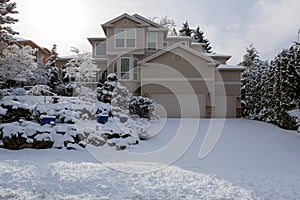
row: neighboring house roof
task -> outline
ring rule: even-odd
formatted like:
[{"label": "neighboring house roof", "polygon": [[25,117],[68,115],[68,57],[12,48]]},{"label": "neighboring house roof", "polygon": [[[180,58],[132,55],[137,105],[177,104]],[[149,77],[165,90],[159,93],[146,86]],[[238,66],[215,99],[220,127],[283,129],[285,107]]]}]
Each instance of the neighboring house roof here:
[{"label": "neighboring house roof", "polygon": [[240,71],[246,70],[246,68],[242,66],[234,66],[230,65],[220,64],[219,66],[218,64],[218,69],[221,70],[242,70]]},{"label": "neighboring house roof", "polygon": [[202,53],[187,47],[179,43],[175,44],[154,54],[138,62],[139,64],[143,64],[148,62],[154,59],[155,58],[160,56],[166,53],[171,51],[176,48],[180,48],[193,54],[211,63],[216,65],[220,64],[219,62],[207,56],[206,56]]},{"label": "neighboring house roof", "polygon": [[18,43],[22,46],[26,46],[27,45],[33,48],[37,49],[42,53],[45,55],[49,55],[49,57],[51,53],[47,48],[41,47],[35,43],[31,40],[22,38],[15,38],[17,43]]}]

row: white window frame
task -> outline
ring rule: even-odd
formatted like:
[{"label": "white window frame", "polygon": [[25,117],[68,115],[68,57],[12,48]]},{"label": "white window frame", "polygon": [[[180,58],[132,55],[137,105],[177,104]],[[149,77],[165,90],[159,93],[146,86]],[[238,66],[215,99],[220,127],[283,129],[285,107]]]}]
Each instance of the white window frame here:
[{"label": "white window frame", "polygon": [[187,47],[187,41],[182,41],[179,43]]},{"label": "white window frame", "polygon": [[[115,29],[114,32],[114,48],[119,49],[129,48],[128,49],[136,48],[137,39],[136,28],[123,28],[121,29]],[[124,32],[124,46],[122,47],[117,47],[117,42],[116,42],[118,38],[117,37],[117,31],[121,31],[122,29]],[[127,42],[128,39],[134,39],[135,42],[133,47],[128,47]],[[127,36],[128,30],[133,30],[134,32],[134,38],[128,38],[128,34]]]},{"label": "white window frame", "polygon": [[[119,76],[121,80],[130,80],[131,78],[131,65],[132,65],[131,61],[131,57],[122,57],[119,59],[120,61],[119,60],[120,64],[120,76]],[[129,67],[127,72],[125,72],[125,75],[126,73],[128,74],[128,78],[123,78],[123,75],[122,75],[124,72],[122,70],[122,59],[128,59],[129,61]]]},{"label": "white window frame", "polygon": [[[147,32],[147,39],[146,44],[147,44],[146,47],[147,52],[156,52],[157,50],[157,38],[158,40],[157,36],[157,32]],[[149,49],[149,43],[148,38],[149,40],[149,35],[148,34],[155,34],[155,49]],[[153,43],[152,41],[151,43]]]}]

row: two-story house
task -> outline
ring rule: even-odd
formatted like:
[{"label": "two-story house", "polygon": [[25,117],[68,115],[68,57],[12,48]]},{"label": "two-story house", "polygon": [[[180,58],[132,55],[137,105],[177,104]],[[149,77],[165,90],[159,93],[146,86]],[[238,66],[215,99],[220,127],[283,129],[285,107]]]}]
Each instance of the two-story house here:
[{"label": "two-story house", "polygon": [[240,103],[240,86],[241,88],[240,76],[241,72],[245,68],[226,65],[227,60],[232,56],[217,54],[209,54],[204,51],[202,44],[194,43],[191,37],[181,36],[167,36],[168,30],[160,25],[145,18],[137,14],[133,15],[129,15],[125,13],[103,24],[101,24],[106,37],[92,38],[88,38],[93,48],[92,54],[93,59],[102,70],[108,73],[116,73],[120,79],[120,82],[128,88],[133,93],[152,98],[157,102],[157,112],[164,117],[240,117],[241,112]]}]

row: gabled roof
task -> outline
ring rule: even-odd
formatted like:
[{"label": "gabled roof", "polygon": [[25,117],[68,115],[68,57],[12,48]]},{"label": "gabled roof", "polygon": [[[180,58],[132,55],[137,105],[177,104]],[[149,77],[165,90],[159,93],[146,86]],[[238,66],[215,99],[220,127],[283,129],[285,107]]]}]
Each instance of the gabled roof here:
[{"label": "gabled roof", "polygon": [[105,28],[108,27],[113,27],[113,25],[115,22],[121,20],[119,19],[127,18],[137,23],[138,26],[149,26],[149,24],[137,18],[126,13],[125,13],[121,15],[101,25],[104,31],[105,32],[106,32]]},{"label": "gabled roof", "polygon": [[136,14],[135,14],[132,16],[147,23],[155,27],[160,28],[164,28],[164,27],[146,18],[140,15]]},{"label": "gabled roof", "polygon": [[213,64],[217,65],[221,64],[219,62],[209,57],[204,55],[204,54],[193,49],[187,47],[179,43],[177,43],[173,45],[154,54],[138,62],[140,64],[144,64],[166,53],[171,51],[176,48],[180,48],[188,52]]}]

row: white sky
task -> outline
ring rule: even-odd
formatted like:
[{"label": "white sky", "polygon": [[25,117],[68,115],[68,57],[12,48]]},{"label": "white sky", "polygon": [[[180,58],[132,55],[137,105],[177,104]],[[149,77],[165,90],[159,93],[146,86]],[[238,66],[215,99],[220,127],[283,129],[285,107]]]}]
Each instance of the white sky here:
[{"label": "white sky", "polygon": [[124,13],[133,14],[137,13],[145,17],[160,16],[167,16],[171,19],[174,19],[177,25],[177,29],[181,28],[183,22],[189,20],[190,27],[194,28],[199,25],[204,32],[204,36],[210,41],[214,51],[217,53],[229,54],[233,56],[229,63],[234,65],[241,61],[246,47],[253,43],[260,53],[262,59],[267,60],[271,60],[284,48],[289,47],[292,42],[297,40],[297,34],[300,27],[300,0],[294,0],[188,0],[183,1],[173,0],[154,0],[150,1],[136,0],[127,0],[125,1],[115,0],[11,0],[11,2],[16,2],[18,14],[13,16],[21,21],[12,27],[21,34],[17,37],[29,38],[39,45],[51,49],[53,44],[57,44],[60,56],[72,54],[70,51],[71,47],[76,47],[83,51],[91,51],[91,46],[86,38],[91,37],[98,37],[105,36],[100,25],[111,19]]}]

